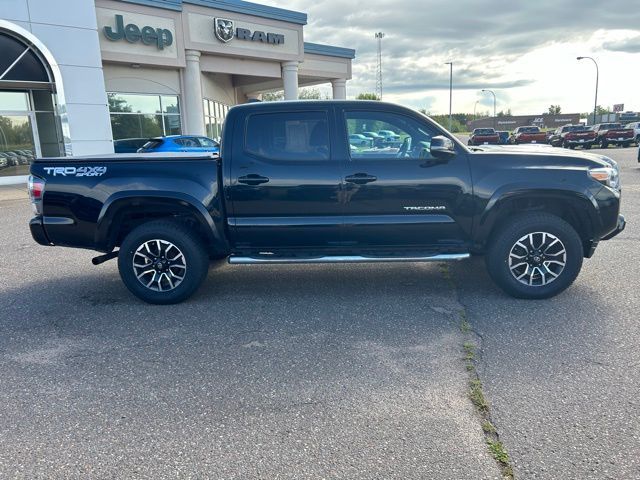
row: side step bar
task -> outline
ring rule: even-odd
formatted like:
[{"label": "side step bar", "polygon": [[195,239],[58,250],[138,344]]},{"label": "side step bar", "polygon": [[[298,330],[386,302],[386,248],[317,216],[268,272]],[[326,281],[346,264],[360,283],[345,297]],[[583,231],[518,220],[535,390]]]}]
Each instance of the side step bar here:
[{"label": "side step bar", "polygon": [[331,256],[309,257],[272,257],[266,256],[262,257],[252,257],[230,256],[228,260],[229,264],[308,264],[331,263],[380,263],[403,262],[428,262],[451,261],[458,261],[470,258],[470,253],[460,253],[458,254],[444,254],[425,256],[397,257],[380,257],[358,256]]}]

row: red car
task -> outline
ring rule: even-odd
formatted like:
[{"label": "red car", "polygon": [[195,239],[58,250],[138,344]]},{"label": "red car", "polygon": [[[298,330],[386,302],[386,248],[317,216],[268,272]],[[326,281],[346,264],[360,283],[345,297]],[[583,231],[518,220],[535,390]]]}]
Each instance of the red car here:
[{"label": "red car", "polygon": [[499,144],[499,134],[492,128],[476,128],[472,132],[468,141],[468,145],[474,145]]},{"label": "red car", "polygon": [[593,129],[597,136],[596,143],[599,143],[602,148],[607,148],[609,144],[620,145],[624,147],[629,147],[634,141],[634,130],[630,128],[625,128],[619,123],[602,123],[594,126]]},{"label": "red car", "polygon": [[524,126],[520,127],[517,127],[513,132],[510,139],[510,143],[514,144],[547,143],[547,137],[545,133],[540,130],[538,126]]}]

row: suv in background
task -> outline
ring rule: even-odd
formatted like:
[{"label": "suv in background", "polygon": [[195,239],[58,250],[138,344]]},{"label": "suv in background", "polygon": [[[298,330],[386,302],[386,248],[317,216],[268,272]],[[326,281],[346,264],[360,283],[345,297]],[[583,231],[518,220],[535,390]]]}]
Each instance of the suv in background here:
[{"label": "suv in background", "polygon": [[596,133],[588,127],[581,124],[575,125],[568,124],[558,128],[549,138],[549,144],[555,147],[561,147],[573,149],[577,146],[581,146],[585,149],[590,149],[596,141]]},{"label": "suv in background", "polygon": [[504,145],[509,143],[510,133],[511,132],[505,131],[496,131],[499,136],[499,143],[500,145]]},{"label": "suv in background", "polygon": [[173,136],[159,137],[151,139],[142,146],[138,151],[140,153],[165,152],[204,152],[219,153],[220,148],[219,143],[214,140],[207,137],[183,135],[177,135]]}]

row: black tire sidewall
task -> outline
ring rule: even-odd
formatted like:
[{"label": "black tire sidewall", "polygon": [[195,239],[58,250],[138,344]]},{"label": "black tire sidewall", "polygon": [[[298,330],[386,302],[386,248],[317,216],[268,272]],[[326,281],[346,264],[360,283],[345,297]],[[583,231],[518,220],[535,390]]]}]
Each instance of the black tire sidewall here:
[{"label": "black tire sidewall", "polygon": [[[506,293],[517,298],[534,299],[540,299],[552,297],[560,293],[570,286],[576,278],[581,269],[583,260],[583,248],[581,240],[576,231],[566,222],[558,217],[548,214],[530,214],[518,218],[511,222],[494,235],[485,258],[488,272],[492,278]],[[542,231],[551,233],[562,241],[567,253],[567,262],[563,271],[557,279],[544,286],[531,287],[521,283],[511,274],[508,264],[509,252],[518,239],[529,233]]]},{"label": "black tire sidewall", "polygon": [[[209,260],[205,250],[199,238],[194,238],[185,227],[176,222],[168,221],[152,221],[139,226],[129,233],[122,243],[118,257],[118,266],[121,278],[126,287],[136,296],[147,303],[158,304],[172,304],[181,302],[192,295],[199,288],[207,273],[209,264]],[[163,292],[157,292],[145,287],[136,277],[132,263],[134,254],[138,247],[145,242],[154,239],[159,239],[168,241],[176,245],[183,253],[187,267],[185,277],[181,284],[169,291]]]}]

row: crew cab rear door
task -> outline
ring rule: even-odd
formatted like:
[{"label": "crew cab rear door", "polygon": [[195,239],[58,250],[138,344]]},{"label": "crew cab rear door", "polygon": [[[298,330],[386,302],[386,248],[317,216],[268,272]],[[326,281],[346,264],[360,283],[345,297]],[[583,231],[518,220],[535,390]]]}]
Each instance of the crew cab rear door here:
[{"label": "crew cab rear door", "polygon": [[252,111],[237,119],[234,129],[230,177],[227,196],[230,211],[228,220],[235,248],[278,250],[293,248],[304,250],[328,247],[339,241],[341,228],[341,206],[338,200],[341,178],[340,163],[332,154],[331,138],[336,136],[333,107],[320,104],[310,109],[308,105],[292,105],[284,107],[280,104]]},{"label": "crew cab rear door", "polygon": [[[466,150],[457,145],[455,154],[436,158],[429,153],[431,137],[444,133],[424,117],[418,114],[412,115],[404,109],[387,110],[388,104],[380,107],[352,108],[344,106],[337,115],[341,122],[345,147],[340,150],[343,159],[344,205],[345,225],[343,231],[343,241],[358,249],[385,247],[390,249],[420,251],[435,249],[461,251],[467,248],[470,237],[472,214],[469,206],[472,188]],[[372,130],[378,131],[383,129],[394,131],[403,140],[400,148],[373,148],[356,146],[348,144],[348,135]]]}]

